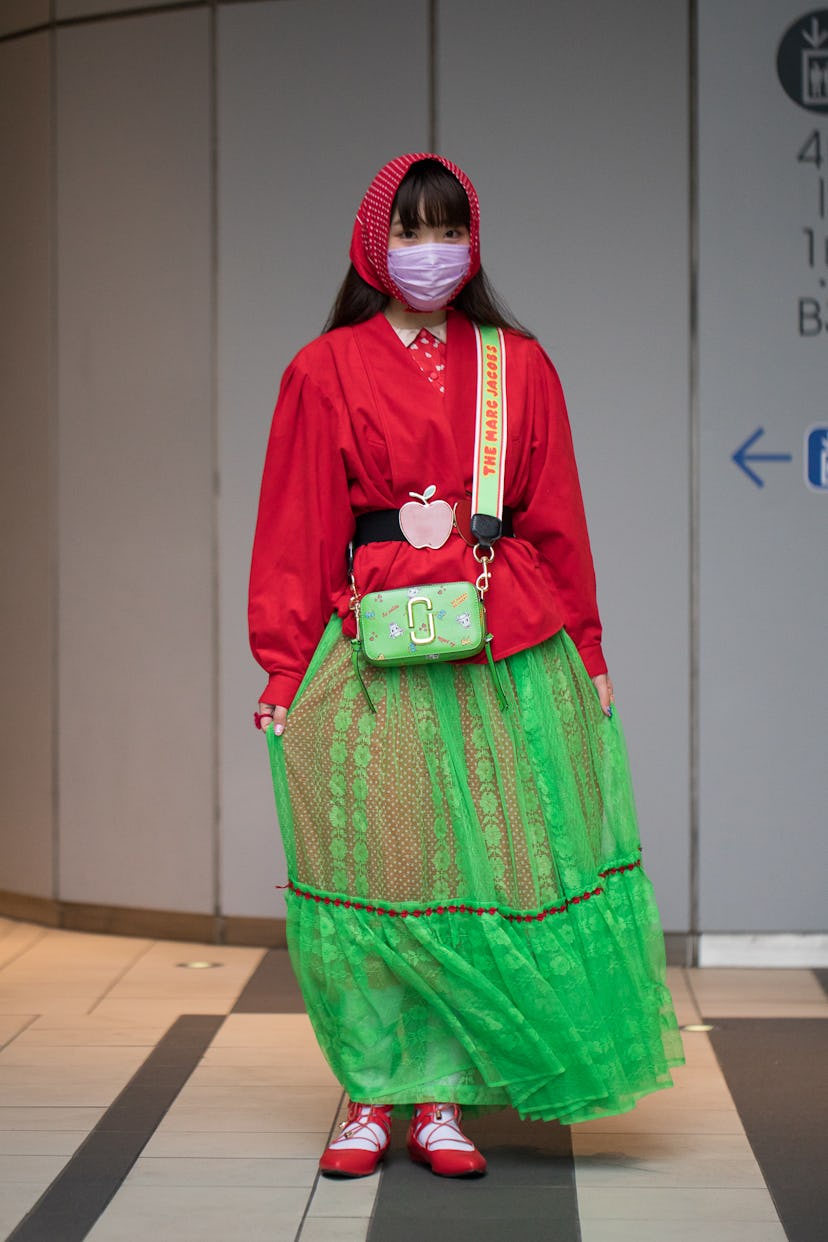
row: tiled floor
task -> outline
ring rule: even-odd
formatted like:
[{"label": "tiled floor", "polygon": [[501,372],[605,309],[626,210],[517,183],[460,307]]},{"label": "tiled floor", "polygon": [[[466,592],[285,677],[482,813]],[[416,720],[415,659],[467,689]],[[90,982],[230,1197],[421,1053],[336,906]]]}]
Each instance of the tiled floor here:
[{"label": "tiled floor", "polygon": [[[596,1242],[750,1242],[811,1242],[825,1218],[826,1204],[813,1197],[814,1233],[805,1222],[783,1225],[756,1156],[755,1111],[746,1134],[744,1094],[735,1097],[726,1062],[727,1040],[786,1019],[785,1048],[802,1032],[828,1031],[811,1020],[828,1018],[828,996],[809,970],[670,970],[670,981],[682,1025],[711,1019],[722,1034],[686,1033],[687,1066],[675,1072],[676,1088],[647,1098],[631,1113],[573,1127],[526,1127],[482,1117],[474,1130],[485,1148],[487,1129],[498,1154],[484,1183],[444,1183],[419,1168],[413,1175],[398,1140],[383,1176],[351,1182],[318,1179],[317,1158],[342,1111],[342,1092],[316,1047],[307,1018],[300,1012],[232,1012],[237,1000],[264,957],[264,951],[70,933],[0,919],[0,1236],[20,1242],[189,1242],[364,1242],[408,1237],[400,1220],[451,1223],[452,1242],[513,1238],[507,1224],[519,1206],[529,1224],[520,1237]],[[97,1176],[75,1177],[88,1143],[102,1118],[108,1119],[113,1170],[121,1140],[137,1143],[135,1162],[106,1190],[106,1156]],[[92,1205],[91,1224],[73,1229],[70,1209],[80,1191]],[[572,1192],[572,1221],[552,1210]],[[183,969],[179,963],[202,960],[218,964],[210,969]],[[106,1111],[131,1083],[116,1113]],[[260,1008],[279,1010],[278,994]]]}]

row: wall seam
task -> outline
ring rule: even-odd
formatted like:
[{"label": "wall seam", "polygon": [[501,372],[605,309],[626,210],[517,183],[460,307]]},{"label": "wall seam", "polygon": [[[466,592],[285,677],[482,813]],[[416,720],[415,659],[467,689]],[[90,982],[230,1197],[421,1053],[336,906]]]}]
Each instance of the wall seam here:
[{"label": "wall seam", "polygon": [[699,789],[700,734],[699,707],[700,658],[700,572],[699,553],[700,531],[700,418],[698,384],[699,368],[698,310],[699,213],[698,184],[698,0],[688,0],[688,177],[689,345],[688,368],[689,440],[689,707],[689,924],[688,965],[698,965],[700,925],[700,822]]},{"label": "wall seam", "polygon": [[211,523],[213,647],[213,701],[212,705],[213,791],[212,853],[213,875],[213,905],[216,922],[215,940],[223,942],[221,871],[221,645],[219,530],[220,526],[220,477],[218,411],[218,290],[219,271],[218,230],[218,83],[217,0],[211,0],[209,17],[209,77],[210,191],[210,309],[211,398],[212,519]]},{"label": "wall seam", "polygon": [[59,903],[61,894],[60,855],[60,566],[59,550],[60,459],[58,376],[59,313],[58,302],[58,185],[57,30],[55,20],[56,0],[50,0],[49,11],[49,238],[48,339],[49,359],[48,432],[49,452],[48,472],[49,482],[49,540],[50,640],[51,700],[50,704],[51,772],[51,897]]},{"label": "wall seam", "polygon": [[437,60],[438,38],[437,32],[438,18],[438,0],[429,0],[428,7],[428,43],[427,52],[428,74],[428,150],[437,154],[438,150],[437,72]]}]

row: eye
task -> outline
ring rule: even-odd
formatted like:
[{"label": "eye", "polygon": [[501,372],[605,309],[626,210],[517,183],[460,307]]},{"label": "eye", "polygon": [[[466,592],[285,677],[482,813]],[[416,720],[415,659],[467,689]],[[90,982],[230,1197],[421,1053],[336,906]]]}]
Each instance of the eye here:
[{"label": "eye", "polygon": [[446,229],[444,234],[447,240],[454,241],[466,241],[468,238],[468,230],[463,226],[455,226]]}]

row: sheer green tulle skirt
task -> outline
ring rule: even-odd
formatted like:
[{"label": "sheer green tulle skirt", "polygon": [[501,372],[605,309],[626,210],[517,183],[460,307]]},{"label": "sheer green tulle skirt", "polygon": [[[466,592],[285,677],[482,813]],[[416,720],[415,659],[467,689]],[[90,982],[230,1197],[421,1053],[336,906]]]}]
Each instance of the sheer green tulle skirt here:
[{"label": "sheer green tulle skirt", "polygon": [[643,1095],[671,1084],[669,1068],[683,1062],[680,1037],[665,977],[663,935],[649,880],[643,870],[625,746],[618,716],[606,718],[575,648],[564,632],[499,664],[509,710],[500,711],[488,667],[475,664],[443,664],[365,672],[376,713],[371,711],[354,672],[338,618],[331,619],[294,703],[283,739],[267,733],[276,800],[288,863],[288,940],[291,956],[317,1038],[335,1074],[354,1100],[405,1105],[427,1100],[457,1101],[468,1110],[512,1106],[524,1117],[574,1122],[628,1110]]}]

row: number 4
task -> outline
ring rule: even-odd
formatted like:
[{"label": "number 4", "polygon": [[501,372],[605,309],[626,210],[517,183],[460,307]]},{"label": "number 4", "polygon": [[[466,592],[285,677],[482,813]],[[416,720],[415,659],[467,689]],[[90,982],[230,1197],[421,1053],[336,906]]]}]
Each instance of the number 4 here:
[{"label": "number 4", "polygon": [[819,130],[813,130],[797,154],[797,162],[811,163],[818,169],[822,167],[823,161],[821,134]]}]

